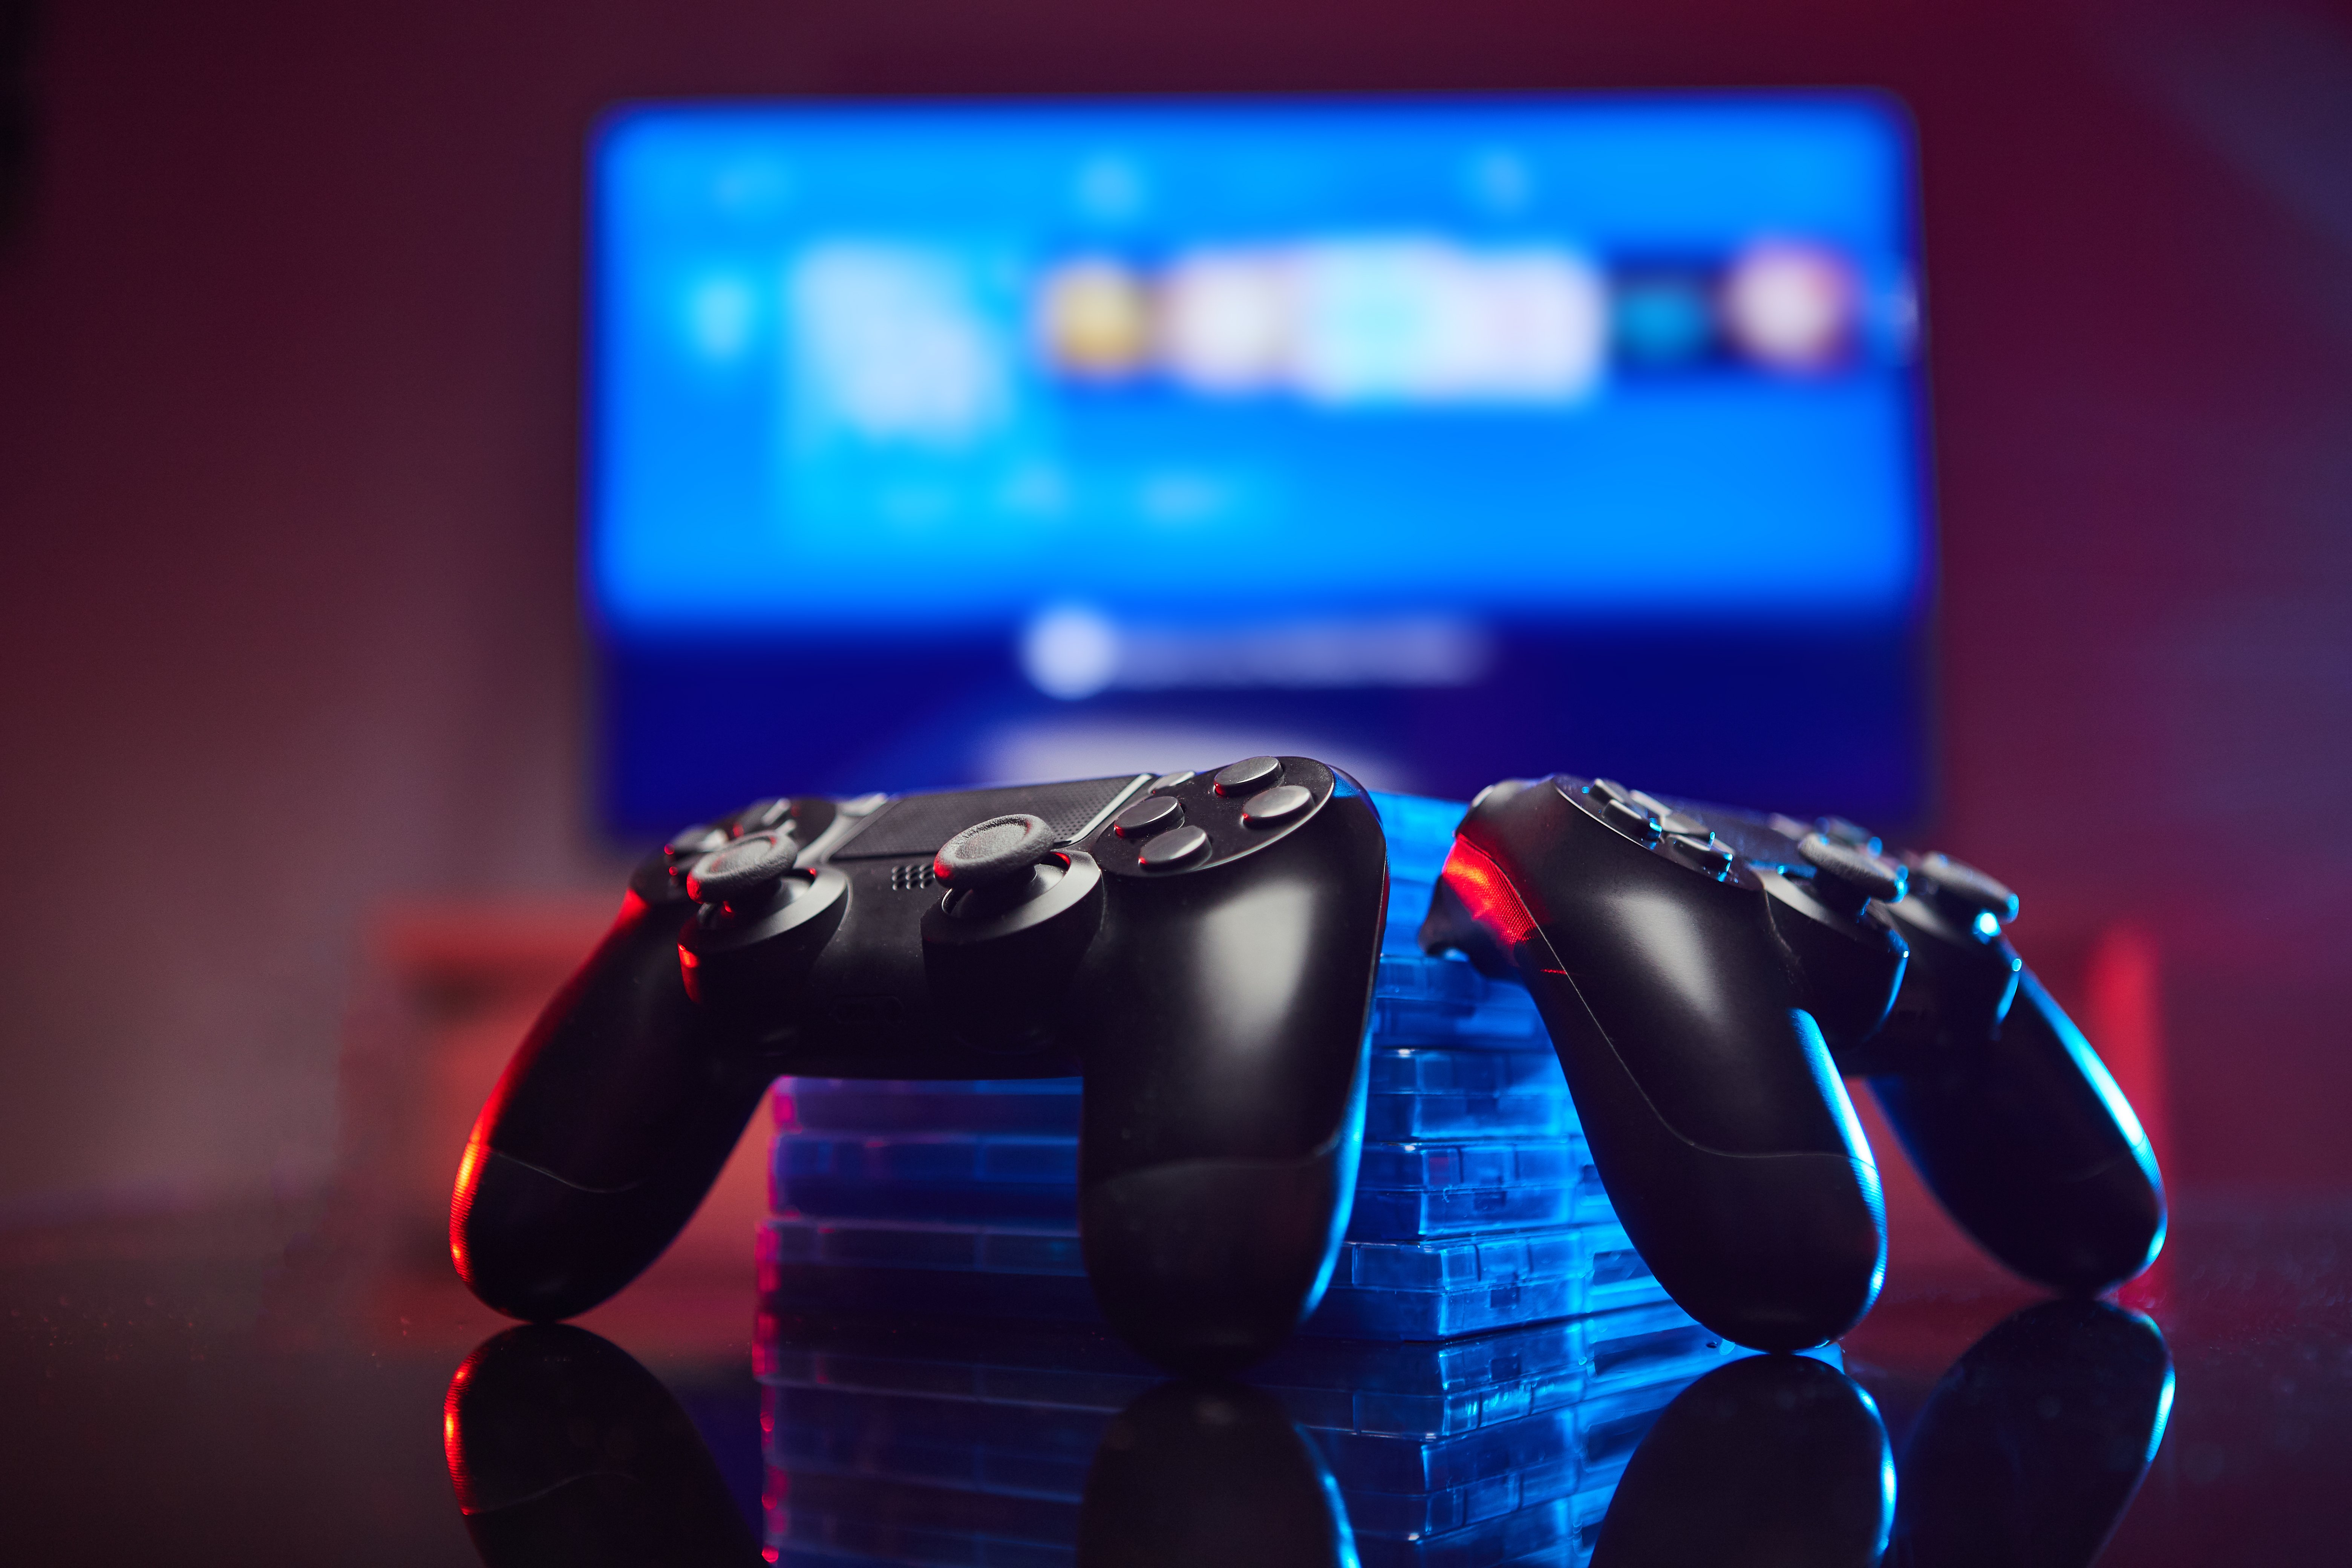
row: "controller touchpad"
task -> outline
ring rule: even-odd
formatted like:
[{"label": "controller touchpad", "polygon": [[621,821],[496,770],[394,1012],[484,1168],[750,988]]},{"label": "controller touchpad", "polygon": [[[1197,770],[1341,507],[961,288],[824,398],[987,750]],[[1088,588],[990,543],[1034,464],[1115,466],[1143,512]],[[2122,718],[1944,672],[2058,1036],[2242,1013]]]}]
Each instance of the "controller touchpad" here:
[{"label": "controller touchpad", "polygon": [[1132,774],[1081,781],[903,796],[887,805],[872,822],[829,858],[837,861],[889,858],[929,859],[943,843],[964,829],[984,820],[1023,813],[1041,818],[1052,828],[1056,844],[1071,843],[1093,828],[1113,806],[1142,784],[1150,775]]}]

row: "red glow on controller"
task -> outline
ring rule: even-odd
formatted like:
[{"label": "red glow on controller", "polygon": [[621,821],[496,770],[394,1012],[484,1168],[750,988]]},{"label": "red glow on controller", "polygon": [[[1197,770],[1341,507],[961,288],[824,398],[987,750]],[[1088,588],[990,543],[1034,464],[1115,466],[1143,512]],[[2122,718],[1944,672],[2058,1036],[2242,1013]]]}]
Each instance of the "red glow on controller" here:
[{"label": "red glow on controller", "polygon": [[449,1235],[451,1257],[459,1277],[470,1286],[472,1279],[465,1226],[472,1204],[480,1166],[488,1154],[486,1134],[489,1110],[487,1107],[462,1154],[454,1186],[451,1203]]},{"label": "red glow on controller", "polygon": [[1476,922],[1501,941],[1506,949],[1514,948],[1535,930],[1538,923],[1501,869],[1487,856],[1458,837],[1441,875]]}]

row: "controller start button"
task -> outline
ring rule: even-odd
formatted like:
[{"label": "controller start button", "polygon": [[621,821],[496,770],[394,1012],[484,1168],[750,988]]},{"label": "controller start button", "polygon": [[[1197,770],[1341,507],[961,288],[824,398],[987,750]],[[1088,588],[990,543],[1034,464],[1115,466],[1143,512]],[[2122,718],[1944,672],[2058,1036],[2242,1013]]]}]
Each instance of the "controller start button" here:
[{"label": "controller start button", "polygon": [[1140,838],[1178,826],[1183,822],[1184,814],[1181,802],[1171,796],[1147,796],[1118,813],[1112,823],[1113,830],[1123,838]]},{"label": "controller start button", "polygon": [[1144,868],[1153,870],[1171,868],[1195,861],[1205,854],[1210,845],[1209,836],[1198,826],[1186,826],[1155,837],[1149,841],[1139,856],[1139,864]]},{"label": "controller start button", "polygon": [[1268,826],[1295,816],[1310,804],[1312,796],[1309,791],[1297,784],[1282,784],[1255,795],[1244,804],[1243,816],[1244,825],[1254,826]]},{"label": "controller start button", "polygon": [[1248,793],[1253,794],[1274,784],[1280,778],[1283,769],[1279,759],[1270,756],[1258,756],[1243,760],[1226,767],[1214,774],[1213,783],[1217,794],[1228,796]]}]

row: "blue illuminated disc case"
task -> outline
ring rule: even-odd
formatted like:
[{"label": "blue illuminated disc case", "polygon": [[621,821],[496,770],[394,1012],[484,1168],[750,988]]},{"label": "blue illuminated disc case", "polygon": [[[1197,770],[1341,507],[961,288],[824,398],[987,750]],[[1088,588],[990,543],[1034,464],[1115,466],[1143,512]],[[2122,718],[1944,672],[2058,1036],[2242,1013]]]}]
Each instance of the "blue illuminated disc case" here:
[{"label": "blue illuminated disc case", "polygon": [[584,589],[601,650],[605,814],[617,827],[656,830],[778,787],[845,791],[1061,776],[1275,750],[1321,754],[1377,786],[1464,796],[1496,777],[1570,764],[1686,794],[1902,822],[1919,808],[1921,646],[1929,589],[1908,133],[1898,109],[1874,97],[1775,95],[1602,100],[650,105],[612,114],[593,139]]}]

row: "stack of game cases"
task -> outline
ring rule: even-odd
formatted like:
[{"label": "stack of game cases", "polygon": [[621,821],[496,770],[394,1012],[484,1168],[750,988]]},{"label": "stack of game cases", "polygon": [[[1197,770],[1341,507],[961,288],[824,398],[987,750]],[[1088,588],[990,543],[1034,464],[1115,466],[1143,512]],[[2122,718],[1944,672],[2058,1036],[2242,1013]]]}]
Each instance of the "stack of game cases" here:
[{"label": "stack of game cases", "polygon": [[[1549,1037],[1525,990],[1418,952],[1415,936],[1464,807],[1458,804],[1376,795],[1389,842],[1391,900],[1373,1009],[1366,1143],[1352,1216],[1329,1291],[1297,1337],[1247,1377],[1279,1395],[1330,1469],[1362,1561],[1466,1568],[1516,1562],[1576,1563],[1630,1449],[1662,1405],[1692,1378],[1735,1353],[1669,1302],[1619,1227],[1594,1173]],[[1076,1079],[920,1083],[784,1079],[777,1087],[771,1207],[760,1247],[772,1548],[793,1564],[875,1560],[987,1565],[1068,1562],[1087,1467],[1110,1416],[1158,1375],[1102,1330],[1079,1258],[1076,1186],[1080,1084]],[[920,1331],[888,1322],[929,1315]]]},{"label": "stack of game cases", "polygon": [[[1549,1039],[1525,990],[1483,978],[1459,958],[1422,955],[1414,940],[1463,805],[1377,794],[1389,846],[1391,906],[1374,995],[1366,1140],[1352,1215],[1329,1289],[1302,1333],[1385,1342],[1442,1340],[1664,1300],[1663,1292],[1619,1227],[1595,1174]],[[1085,1279],[1076,1226],[1079,1080],[905,1082],[784,1079],[776,1087],[771,1210],[759,1245],[762,1299],[784,1311],[887,1312],[938,1309],[1001,1320],[1100,1321]]]},{"label": "stack of game cases", "polygon": [[[1160,1374],[1102,1329],[1076,1324],[1023,1325],[957,1318],[858,1320],[763,1313],[754,1352],[762,1391],[764,1545],[781,1568],[840,1568],[880,1562],[951,1568],[1062,1568],[1076,1562],[1090,1471],[1119,1411],[1160,1383]],[[1663,1408],[1696,1377],[1742,1352],[1717,1341],[1666,1302],[1444,1342],[1387,1342],[1296,1338],[1247,1374],[1300,1429],[1320,1484],[1279,1502],[1286,1518],[1320,1506],[1364,1568],[1486,1568],[1497,1564],[1575,1568],[1586,1562],[1625,1462]],[[1085,1531],[1096,1542],[1151,1521],[1111,1515]]]}]

